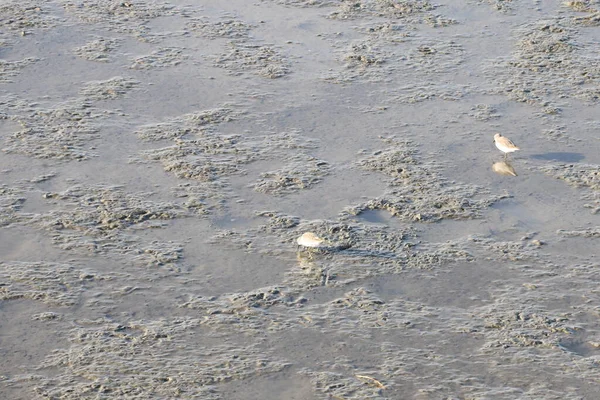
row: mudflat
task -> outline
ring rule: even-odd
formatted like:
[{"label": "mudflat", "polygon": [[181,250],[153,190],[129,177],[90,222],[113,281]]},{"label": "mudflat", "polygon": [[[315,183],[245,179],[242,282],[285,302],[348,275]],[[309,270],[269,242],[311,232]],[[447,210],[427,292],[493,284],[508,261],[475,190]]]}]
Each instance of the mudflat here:
[{"label": "mudflat", "polygon": [[[596,1],[303,0],[213,1],[3,0],[0,5],[0,399],[420,399],[598,399],[600,350],[600,112],[600,6]],[[522,149],[505,157],[493,144],[495,132],[510,138]],[[308,231],[324,240],[318,247],[298,247],[297,239]]]}]

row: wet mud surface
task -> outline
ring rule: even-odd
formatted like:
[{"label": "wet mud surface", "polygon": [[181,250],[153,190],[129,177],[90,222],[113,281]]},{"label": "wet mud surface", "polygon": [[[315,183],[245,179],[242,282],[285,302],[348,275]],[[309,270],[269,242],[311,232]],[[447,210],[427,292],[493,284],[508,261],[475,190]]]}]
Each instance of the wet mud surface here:
[{"label": "wet mud surface", "polygon": [[[595,399],[600,391],[600,263],[598,256],[600,233],[600,4],[594,1],[537,1],[287,0],[186,2],[58,0],[43,2],[6,0],[0,6],[0,398],[5,399],[251,399]],[[522,148],[504,159],[491,140],[498,131]],[[326,243],[318,248],[297,248],[296,238],[312,231]]]}]

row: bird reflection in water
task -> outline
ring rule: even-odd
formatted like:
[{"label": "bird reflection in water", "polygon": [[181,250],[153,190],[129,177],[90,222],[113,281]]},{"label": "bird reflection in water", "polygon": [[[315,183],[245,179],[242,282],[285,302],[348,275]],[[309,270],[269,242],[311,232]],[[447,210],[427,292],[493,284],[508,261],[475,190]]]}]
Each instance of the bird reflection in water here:
[{"label": "bird reflection in water", "polygon": [[514,168],[511,164],[506,161],[499,161],[492,164],[492,170],[496,173],[501,175],[512,176],[517,176],[517,174]]},{"label": "bird reflection in water", "polygon": [[304,256],[299,252],[297,256],[299,270],[291,272],[297,275],[297,279],[303,280],[305,284],[311,287],[316,286],[328,286],[332,277],[328,271],[328,270],[318,265],[311,259]]}]

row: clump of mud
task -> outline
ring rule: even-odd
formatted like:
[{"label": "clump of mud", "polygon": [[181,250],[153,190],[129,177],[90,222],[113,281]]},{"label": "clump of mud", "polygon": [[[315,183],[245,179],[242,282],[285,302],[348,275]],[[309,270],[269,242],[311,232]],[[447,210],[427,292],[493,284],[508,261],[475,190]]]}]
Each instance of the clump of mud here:
[{"label": "clump of mud", "polygon": [[249,33],[253,26],[237,19],[229,19],[229,18],[214,22],[206,18],[201,18],[199,19],[191,19],[186,25],[187,29],[203,37],[211,39],[217,38],[240,39],[246,39],[249,37]]},{"label": "clump of mud", "polygon": [[179,65],[183,61],[190,57],[183,53],[185,49],[172,47],[161,47],[148,55],[136,57],[132,60],[131,69],[150,69],[171,67]]},{"label": "clump of mud", "polygon": [[364,378],[360,378],[362,375],[357,374],[353,376],[337,372],[325,371],[315,371],[308,369],[303,369],[300,373],[309,377],[310,381],[314,388],[315,392],[323,396],[329,396],[333,398],[350,398],[356,396],[356,398],[376,398],[384,396],[385,392],[381,389],[386,387],[380,381]]},{"label": "clump of mud", "polygon": [[402,86],[389,92],[392,96],[389,99],[402,104],[413,104],[433,100],[457,101],[463,98],[467,95],[473,92],[473,88],[468,85],[452,84],[448,84],[440,85],[434,82],[419,82],[419,83]]},{"label": "clump of mud", "polygon": [[82,46],[73,49],[73,53],[79,57],[89,61],[106,62],[111,62],[111,53],[117,48],[121,41],[122,40],[116,38],[102,37],[98,37]]},{"label": "clump of mud", "polygon": [[423,14],[433,11],[436,7],[428,1],[420,0],[405,0],[401,1],[387,0],[362,0],[360,1],[340,2],[336,11],[330,13],[328,17],[334,19],[350,19],[359,18],[367,16],[372,16],[394,18],[411,18],[415,19]]},{"label": "clump of mud", "polygon": [[[403,32],[401,28],[387,25],[375,25],[362,30],[364,34],[368,35],[366,39],[359,39],[348,42],[337,38],[329,39],[339,55],[338,59],[343,66],[341,70],[332,72],[323,77],[328,81],[339,83],[345,83],[359,79],[371,82],[378,82],[390,79],[392,75],[400,71],[411,74],[418,72],[426,74],[436,74],[456,71],[465,60],[464,50],[460,44],[454,41],[431,39],[426,39],[416,34]],[[427,85],[424,81],[418,85]]]},{"label": "clump of mud", "polygon": [[229,51],[213,58],[213,62],[215,66],[223,68],[230,74],[235,75],[241,75],[247,72],[267,78],[273,79],[283,77],[291,71],[287,61],[274,47],[267,45],[262,45],[243,43],[229,42]]},{"label": "clump of mud", "polygon": [[573,17],[572,20],[573,24],[589,27],[595,27],[600,26],[600,10],[593,7],[594,2],[588,1],[568,1],[563,3],[564,6],[568,7],[577,12],[585,12],[589,14],[583,16],[579,15]]},{"label": "clump of mud", "polygon": [[581,141],[567,132],[567,126],[559,125],[555,125],[550,128],[542,130],[543,137],[551,141],[562,143],[567,145],[573,142]]},{"label": "clump of mud", "polygon": [[600,166],[593,164],[562,164],[539,167],[545,174],[564,181],[568,184],[575,187],[583,189],[581,196],[582,200],[590,201],[583,206],[591,209],[593,214],[600,212]]},{"label": "clump of mud", "polygon": [[510,59],[495,60],[494,65],[489,68],[489,74],[500,86],[495,90],[504,93],[513,100],[552,109],[559,110],[559,104],[567,98],[576,98],[595,104],[600,98],[597,88],[600,81],[600,62],[585,55],[588,51],[586,44],[576,42],[577,31],[562,20],[556,19],[525,25],[517,32],[521,38],[517,43],[515,51]]},{"label": "clump of mud", "polygon": [[173,14],[174,6],[152,2],[141,3],[121,2],[105,2],[93,0],[72,0],[64,2],[64,8],[69,12],[75,15],[85,21],[94,23],[101,22],[108,20],[114,22],[123,22],[140,20],[145,21],[171,14]]},{"label": "clump of mud", "polygon": [[236,195],[229,189],[227,181],[223,178],[218,180],[206,182],[190,182],[182,183],[172,189],[174,196],[183,200],[182,206],[198,216],[205,216],[211,214],[216,210],[222,210],[226,207],[226,202],[235,199]]},{"label": "clump of mud", "polygon": [[30,57],[24,59],[16,61],[12,61],[0,60],[0,84],[13,82],[12,77],[18,76],[21,70],[34,63],[39,61],[39,59]]},{"label": "clump of mud", "polygon": [[600,238],[600,227],[593,228],[589,228],[581,230],[572,230],[568,231],[564,230],[559,230],[557,233],[562,236],[567,237],[575,237],[596,238]]},{"label": "clump of mud", "polygon": [[221,123],[231,121],[241,114],[230,105],[223,105],[223,106],[194,113],[187,114],[169,119],[163,122],[141,126],[136,133],[140,139],[147,141],[155,141],[167,139],[177,139],[189,134],[194,134],[208,130]]},{"label": "clump of mud", "polygon": [[7,0],[0,5],[0,15],[3,17],[0,20],[0,27],[12,31],[18,31],[28,33],[28,29],[45,29],[53,27],[61,21],[51,13],[45,5],[41,5],[36,1]]},{"label": "clump of mud", "polygon": [[339,0],[260,0],[264,2],[269,1],[288,6],[303,7],[301,8],[312,7],[322,7],[333,6],[339,3]]},{"label": "clump of mud", "polygon": [[91,0],[64,0],[62,3],[69,16],[73,16],[79,21],[96,25],[112,31],[127,34],[143,39],[148,30],[145,24],[149,21],[156,18],[176,15],[181,12],[176,6],[164,3],[148,2],[111,1]]},{"label": "clump of mud", "polygon": [[25,298],[42,302],[50,305],[66,307],[80,303],[80,295],[97,280],[111,280],[111,276],[102,276],[90,271],[80,269],[72,265],[41,262],[32,263],[16,262],[9,263],[0,261],[0,279],[2,283],[0,287],[0,300],[11,300]]},{"label": "clump of mud", "polygon": [[93,107],[91,103],[84,99],[75,99],[60,103],[55,103],[49,108],[44,108],[40,104],[28,102],[11,98],[5,104],[9,112],[8,118],[21,124],[21,129],[7,138],[7,146],[2,149],[6,152],[22,154],[37,158],[46,158],[64,160],[84,160],[94,155],[84,148],[89,146],[90,141],[98,138],[100,123],[113,113]]},{"label": "clump of mud", "polygon": [[203,182],[212,181],[225,176],[241,173],[243,165],[257,159],[257,155],[252,151],[252,147],[245,145],[241,135],[224,135],[210,132],[197,139],[177,139],[174,145],[159,149],[143,151],[142,155],[145,159],[162,163],[165,170],[172,173],[179,178],[191,179]]},{"label": "clump of mud", "polygon": [[470,109],[469,115],[476,120],[481,121],[488,121],[497,119],[503,116],[498,112],[496,108],[488,104],[477,104]]},{"label": "clump of mud", "polygon": [[367,24],[356,29],[369,37],[379,40],[377,41],[396,43],[403,43],[414,34],[403,25],[404,24],[388,22],[376,22],[378,23]]},{"label": "clump of mud", "polygon": [[507,13],[512,11],[513,9],[513,0],[478,0],[476,1],[480,4],[484,4],[486,3],[494,9],[500,12]]},{"label": "clump of mud", "polygon": [[429,74],[436,74],[454,71],[458,69],[465,59],[464,51],[462,45],[453,40],[425,40],[422,38],[414,38],[411,41],[420,43],[417,47],[412,49],[407,56],[399,57],[411,70],[417,70]]},{"label": "clump of mud", "polygon": [[273,195],[282,195],[292,193],[302,189],[307,189],[321,181],[323,177],[329,173],[330,165],[326,162],[304,154],[298,154],[292,158],[289,163],[279,170],[262,173],[260,179],[253,185],[256,191]]},{"label": "clump of mud", "polygon": [[472,185],[451,182],[443,178],[438,172],[439,167],[431,163],[425,163],[417,158],[417,149],[408,142],[403,142],[392,138],[384,139],[388,149],[384,151],[376,151],[371,155],[358,161],[358,165],[366,170],[380,172],[390,177],[388,191],[382,196],[371,200],[365,203],[346,208],[345,212],[351,215],[358,215],[363,211],[371,209],[388,211],[394,216],[404,221],[434,222],[443,219],[468,219],[479,218],[483,210],[487,209],[490,205],[506,197],[505,195],[490,195],[488,190]]},{"label": "clump of mud", "polygon": [[[343,65],[342,70],[333,72],[324,76],[324,80],[336,83],[346,83],[355,80],[359,78],[371,82],[376,82],[384,80],[392,71],[392,66],[389,62],[390,54],[379,46],[371,39],[354,41],[337,50],[339,60]],[[339,44],[335,46],[339,47]]]},{"label": "clump of mud", "polygon": [[184,214],[180,208],[172,204],[166,203],[156,203],[146,200],[150,193],[130,194],[126,193],[121,186],[101,186],[91,187],[75,186],[63,192],[57,193],[47,193],[43,196],[52,204],[69,203],[68,210],[53,213],[54,221],[50,224],[59,229],[71,229],[93,235],[137,225],[155,220],[166,220],[180,217]]},{"label": "clump of mud", "polygon": [[45,377],[39,376],[29,376],[29,385],[35,385],[35,392],[44,397],[82,398],[91,396],[180,397],[192,397],[217,400],[223,398],[214,385],[268,375],[284,370],[290,364],[271,356],[255,346],[238,347],[233,344],[221,344],[213,347],[200,344],[190,347],[188,342],[195,334],[204,337],[205,333],[198,329],[199,320],[194,318],[172,318],[153,321],[134,321],[119,323],[106,318],[100,318],[93,320],[79,320],[69,334],[71,347],[55,352],[42,363],[43,368],[55,368],[62,372]]},{"label": "clump of mud", "polygon": [[553,315],[541,310],[532,310],[516,311],[513,306],[507,309],[504,305],[495,304],[481,309],[484,320],[484,325],[489,347],[517,347],[528,348],[532,347],[555,348],[559,342],[571,333],[567,324],[568,318],[563,315]]},{"label": "clump of mud", "polygon": [[588,164],[562,164],[543,167],[540,169],[548,175],[564,181],[572,186],[582,188],[588,188],[594,191],[600,191],[600,165]]},{"label": "clump of mud", "polygon": [[[188,296],[179,306],[197,310],[202,316],[201,325],[208,327],[217,334],[233,329],[243,334],[256,336],[265,331],[287,331],[307,327],[312,327],[322,333],[333,334],[343,332],[351,336],[369,339],[373,337],[372,328],[382,332],[410,328],[413,323],[424,323],[433,314],[433,309],[414,302],[400,300],[387,303],[369,291],[361,287],[347,291],[342,296],[321,304],[312,304],[297,291],[286,287],[271,286],[258,289],[249,292],[229,294],[217,297]],[[244,324],[235,323],[240,320],[244,320]]]},{"label": "clump of mud", "polygon": [[26,199],[23,195],[23,192],[19,189],[2,184],[0,187],[0,227],[5,227],[10,225],[23,219],[18,213]]},{"label": "clump of mud", "polygon": [[367,42],[358,43],[352,44],[344,56],[344,60],[347,62],[346,68],[356,68],[357,66],[366,67],[370,65],[375,65],[383,63],[386,58],[382,55]]},{"label": "clump of mud", "polygon": [[524,241],[500,241],[489,238],[473,235],[468,238],[468,242],[483,250],[487,253],[494,256],[494,259],[512,261],[510,262],[523,261],[530,261],[540,259],[539,248],[541,246],[542,242],[536,239],[528,242]]},{"label": "clump of mud", "polygon": [[83,250],[88,253],[111,254],[117,253],[130,256],[131,263],[143,265],[174,267],[182,256],[182,245],[173,242],[165,243],[154,241],[146,244],[134,233],[139,230],[158,228],[162,227],[164,221],[189,215],[185,208],[177,204],[164,202],[153,202],[147,199],[152,194],[148,193],[128,194],[121,187],[111,186],[75,186],[63,192],[55,193],[45,193],[43,197],[56,208],[47,213],[32,216],[30,223],[49,232],[53,242],[65,250]]},{"label": "clump of mud", "polygon": [[139,81],[132,79],[120,77],[116,77],[102,81],[95,81],[87,82],[80,92],[86,99],[93,100],[109,100],[118,98],[123,96],[131,90],[136,88],[140,83]]},{"label": "clump of mud", "polygon": [[[142,127],[137,134],[147,140],[174,139],[174,145],[142,152],[141,158],[132,159],[133,162],[157,161],[162,163],[165,170],[180,178],[192,180],[205,184],[212,183],[214,189],[220,184],[222,189],[226,188],[226,181],[221,180],[232,175],[245,174],[244,166],[259,160],[270,160],[289,159],[288,163],[282,169],[262,173],[260,178],[253,186],[257,191],[273,195],[283,195],[310,188],[322,180],[329,172],[330,168],[329,164],[310,155],[308,151],[315,147],[315,141],[296,132],[269,133],[256,136],[235,134],[223,134],[213,129],[216,124],[232,119],[237,113],[225,107],[196,114],[185,115],[166,122]],[[212,190],[211,197],[216,193]]]}]

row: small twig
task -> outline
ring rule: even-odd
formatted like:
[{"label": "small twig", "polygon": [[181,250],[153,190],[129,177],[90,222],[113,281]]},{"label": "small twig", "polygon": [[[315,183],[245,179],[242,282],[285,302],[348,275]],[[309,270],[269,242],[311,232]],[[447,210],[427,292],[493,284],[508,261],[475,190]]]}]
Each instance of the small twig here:
[{"label": "small twig", "polygon": [[368,376],[362,375],[355,375],[356,377],[360,379],[364,379],[368,380],[374,384],[376,386],[382,389],[385,389],[385,384],[384,386],[381,382],[374,378]]}]

